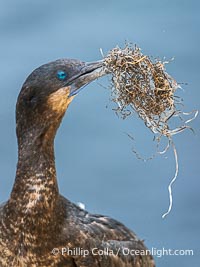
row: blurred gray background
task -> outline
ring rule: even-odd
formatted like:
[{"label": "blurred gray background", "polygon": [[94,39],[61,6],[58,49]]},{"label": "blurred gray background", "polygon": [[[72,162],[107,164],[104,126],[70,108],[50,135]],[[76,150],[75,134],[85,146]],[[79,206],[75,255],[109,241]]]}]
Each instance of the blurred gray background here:
[{"label": "blurred gray background", "polygon": [[[137,159],[131,151],[133,145],[144,157],[154,153],[155,147],[152,134],[137,117],[123,121],[116,116],[109,101],[110,91],[99,85],[108,86],[108,79],[104,78],[87,86],[73,101],[63,121],[55,142],[58,179],[61,193],[74,202],[84,202],[88,211],[109,215],[121,221],[136,232],[141,239],[145,239],[148,247],[172,249],[194,249],[194,256],[166,256],[156,259],[157,265],[164,267],[170,266],[195,267],[200,264],[200,214],[199,210],[200,200],[200,169],[199,154],[200,144],[199,117],[191,123],[196,135],[187,130],[174,138],[178,152],[180,168],[178,178],[173,187],[174,202],[173,209],[169,216],[164,220],[160,217],[168,209],[168,185],[175,172],[174,154],[170,152],[164,157],[157,157],[153,160],[145,163]],[[17,156],[17,149],[15,133],[15,107],[16,99],[23,82],[29,73],[41,64],[60,58],[76,58],[85,61],[101,60],[100,47],[106,53],[116,45],[124,46],[125,40],[138,44],[145,54],[168,59],[175,57],[174,61],[167,66],[168,72],[180,82],[187,83],[179,93],[184,98],[185,110],[200,109],[199,67],[200,57],[199,47],[200,35],[200,5],[198,0],[161,0],[122,0],[103,0],[99,1],[89,0],[29,1],[25,0],[9,1],[0,0],[0,7],[0,122],[0,202],[5,201],[9,196],[14,179]],[[125,132],[132,134],[135,139],[134,143],[126,136]]]}]

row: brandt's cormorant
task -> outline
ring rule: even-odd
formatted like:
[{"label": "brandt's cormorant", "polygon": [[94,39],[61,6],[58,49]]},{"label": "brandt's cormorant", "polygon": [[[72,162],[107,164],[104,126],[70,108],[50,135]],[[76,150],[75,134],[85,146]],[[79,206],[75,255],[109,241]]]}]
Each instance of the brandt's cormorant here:
[{"label": "brandt's cormorant", "polygon": [[18,144],[18,161],[15,182],[9,200],[0,206],[0,267],[97,267],[154,267],[154,262],[151,256],[146,251],[143,241],[139,240],[136,235],[122,224],[106,216],[91,214],[72,203],[67,199],[60,195],[57,183],[54,155],[54,137],[68,106],[74,97],[82,87],[106,73],[103,68],[103,62],[84,63],[77,60],[61,59],[41,66],[32,72],[23,85],[17,101],[16,110],[16,129]]}]

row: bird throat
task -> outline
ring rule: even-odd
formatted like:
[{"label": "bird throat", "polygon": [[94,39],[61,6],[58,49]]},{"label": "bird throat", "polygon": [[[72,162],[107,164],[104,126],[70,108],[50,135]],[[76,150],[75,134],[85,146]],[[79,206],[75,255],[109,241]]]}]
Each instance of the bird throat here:
[{"label": "bird throat", "polygon": [[54,152],[54,137],[64,115],[66,109],[70,101],[59,106],[58,103],[58,99],[63,91],[51,97],[48,103],[49,109],[50,118],[45,120],[44,123],[35,124],[22,133],[18,132],[18,161],[15,181],[10,198],[6,204],[4,210],[6,218],[7,227],[11,231],[17,232],[29,237],[34,238],[39,237],[44,239],[51,238],[53,233],[58,233],[64,218],[64,210],[59,192],[56,176],[56,172]]},{"label": "bird throat", "polygon": [[62,212],[61,210],[59,193],[56,176],[56,172],[54,156],[54,150],[53,143],[43,140],[44,145],[38,145],[28,144],[19,146],[19,153],[15,182],[11,194],[9,201],[7,202],[6,209],[7,214],[11,221],[19,224],[23,224],[25,229],[27,224],[27,230],[32,224],[32,228],[36,230],[43,227],[52,227],[53,224],[57,224],[56,214]]}]

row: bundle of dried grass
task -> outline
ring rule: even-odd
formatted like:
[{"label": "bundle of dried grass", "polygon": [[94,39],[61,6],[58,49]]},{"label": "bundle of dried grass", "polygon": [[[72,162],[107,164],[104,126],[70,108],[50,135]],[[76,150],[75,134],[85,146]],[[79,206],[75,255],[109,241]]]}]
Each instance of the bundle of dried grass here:
[{"label": "bundle of dried grass", "polygon": [[174,94],[178,86],[175,80],[165,72],[165,62],[157,61],[153,62],[148,56],[143,55],[138,47],[133,47],[128,45],[123,49],[117,47],[110,51],[104,60],[106,69],[112,73],[112,100],[118,104],[116,111],[124,117],[130,115],[132,111],[135,111],[145,123],[147,127],[151,129],[155,133],[159,133],[163,135],[169,135],[170,131],[167,123],[168,119],[176,113],[176,101]]},{"label": "bundle of dried grass", "polygon": [[[112,49],[104,59],[105,70],[112,75],[111,85],[112,99],[117,105],[115,111],[124,118],[135,113],[142,119],[147,127],[156,135],[156,139],[159,143],[162,136],[168,137],[168,144],[166,148],[158,153],[163,154],[169,149],[170,145],[173,147],[176,164],[176,170],[175,175],[168,188],[169,192],[170,203],[168,211],[163,215],[163,219],[171,210],[172,206],[172,194],[171,187],[178,174],[178,161],[176,149],[171,136],[180,132],[187,128],[191,128],[187,124],[197,116],[197,112],[195,112],[194,117],[184,122],[182,115],[190,115],[181,111],[182,101],[179,97],[175,95],[176,90],[180,87],[176,81],[166,72],[165,67],[166,62],[162,62],[161,60],[153,60],[148,56],[142,54],[140,48],[131,45],[127,45],[122,49],[119,47]],[[180,117],[181,125],[174,129],[170,129],[169,122],[174,117]]]}]

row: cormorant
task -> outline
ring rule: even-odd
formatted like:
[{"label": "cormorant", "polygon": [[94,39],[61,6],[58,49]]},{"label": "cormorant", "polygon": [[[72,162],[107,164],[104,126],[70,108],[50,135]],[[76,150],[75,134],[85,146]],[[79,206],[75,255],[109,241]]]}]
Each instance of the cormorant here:
[{"label": "cormorant", "polygon": [[57,183],[54,155],[54,137],[68,106],[74,97],[82,87],[99,77],[106,74],[102,61],[87,63],[69,59],[61,59],[41,66],[31,73],[23,85],[16,104],[16,129],[18,144],[18,161],[15,182],[9,200],[0,206],[0,267],[97,267],[154,267],[154,261],[150,254],[145,255],[146,248],[142,241],[138,239],[136,235],[122,224],[106,216],[91,214],[60,195]]}]

